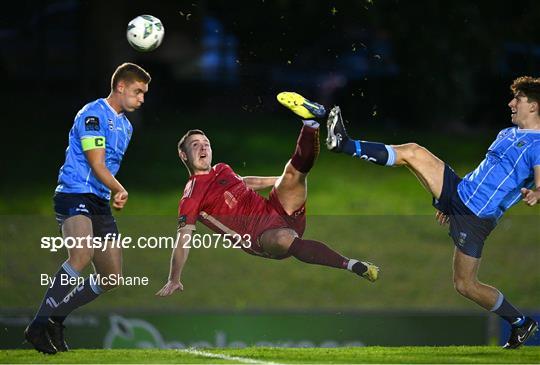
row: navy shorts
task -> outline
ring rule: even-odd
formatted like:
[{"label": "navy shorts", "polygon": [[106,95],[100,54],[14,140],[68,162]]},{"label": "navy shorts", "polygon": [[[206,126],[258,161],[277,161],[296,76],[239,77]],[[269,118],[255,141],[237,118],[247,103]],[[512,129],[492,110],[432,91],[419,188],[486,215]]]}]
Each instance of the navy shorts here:
[{"label": "navy shorts", "polygon": [[481,257],[484,242],[496,225],[496,220],[480,218],[475,215],[462,201],[457,192],[457,188],[462,179],[458,176],[450,166],[445,165],[443,185],[442,191],[439,200],[433,199],[433,206],[440,211],[449,217],[450,225],[449,234],[457,248],[466,255],[477,258]]},{"label": "navy shorts", "polygon": [[115,219],[112,215],[108,200],[102,199],[94,194],[88,193],[56,193],[53,198],[55,215],[61,231],[62,225],[67,218],[77,215],[83,215],[87,216],[91,219],[93,228],[93,236],[105,238],[107,233],[118,235],[118,230]]}]

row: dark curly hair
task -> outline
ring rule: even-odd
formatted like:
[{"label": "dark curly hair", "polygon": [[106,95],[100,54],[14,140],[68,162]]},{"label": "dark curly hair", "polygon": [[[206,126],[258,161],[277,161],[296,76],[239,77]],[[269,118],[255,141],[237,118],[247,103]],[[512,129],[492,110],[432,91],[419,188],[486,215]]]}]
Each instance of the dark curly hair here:
[{"label": "dark curly hair", "polygon": [[510,87],[513,95],[521,94],[527,98],[529,102],[535,102],[540,104],[540,78],[535,78],[528,76],[522,76],[515,79]]}]

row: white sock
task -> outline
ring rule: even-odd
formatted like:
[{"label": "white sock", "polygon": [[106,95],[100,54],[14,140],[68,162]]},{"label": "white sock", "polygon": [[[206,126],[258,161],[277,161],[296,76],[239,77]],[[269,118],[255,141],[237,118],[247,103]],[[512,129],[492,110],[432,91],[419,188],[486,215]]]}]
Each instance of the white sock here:
[{"label": "white sock", "polygon": [[353,268],[354,264],[358,263],[359,261],[354,259],[350,259],[347,265],[347,270],[352,271],[352,266]]},{"label": "white sock", "polygon": [[320,127],[320,124],[314,120],[302,120],[303,124],[307,126],[312,128],[317,129]]}]

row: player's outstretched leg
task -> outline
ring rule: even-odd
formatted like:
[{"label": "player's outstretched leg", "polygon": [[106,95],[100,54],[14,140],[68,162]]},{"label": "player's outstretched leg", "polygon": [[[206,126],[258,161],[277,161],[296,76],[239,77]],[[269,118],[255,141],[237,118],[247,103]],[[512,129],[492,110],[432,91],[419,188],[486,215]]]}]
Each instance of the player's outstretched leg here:
[{"label": "player's outstretched leg", "polygon": [[305,263],[314,264],[348,270],[372,282],[378,280],[379,268],[370,262],[356,260],[347,258],[332,249],[322,242],[300,238],[294,230],[286,228],[267,230],[261,236],[260,241],[265,251],[277,257],[287,255],[292,256]]},{"label": "player's outstretched leg", "polygon": [[[296,144],[296,148],[290,161],[286,164],[284,172],[275,184],[275,190],[280,203],[288,215],[295,213],[304,206],[307,196],[306,179],[320,151],[319,136],[319,124],[310,118],[323,117],[326,112],[322,105],[309,101],[297,93],[283,92],[277,95],[278,101],[303,119],[303,126]],[[372,264],[344,257],[321,242],[299,238],[295,230],[283,228],[266,231],[261,237],[261,243],[265,251],[276,256],[290,255],[304,262],[349,270],[371,281],[377,280],[379,268]]]},{"label": "player's outstretched leg", "polygon": [[303,126],[297,141],[295,150],[290,160],[286,165],[283,173],[277,181],[275,185],[275,189],[278,198],[286,213],[290,215],[303,207],[307,197],[306,178],[320,152],[319,133],[319,123],[309,118],[320,117],[324,116],[326,112],[322,105],[309,101],[300,95],[292,92],[283,92],[277,95],[278,101],[286,107],[302,118]]},{"label": "player's outstretched leg", "polygon": [[334,152],[347,154],[383,166],[407,166],[419,180],[424,187],[438,200],[442,191],[445,165],[444,162],[431,153],[431,152],[415,143],[409,143],[401,145],[387,145],[383,143],[364,141],[351,139],[347,134],[339,106],[335,106],[329,113],[327,123],[327,137],[326,144],[328,149]]},{"label": "player's outstretched leg", "polygon": [[[65,341],[63,331],[64,328],[63,323],[67,317],[76,309],[89,303],[98,298],[101,294],[114,288],[112,285],[104,286],[97,282],[95,274],[93,274],[82,283],[71,291],[51,314],[51,327],[49,330],[49,334],[51,341],[58,351],[67,351],[69,348]],[[112,247],[111,241],[107,241],[106,250],[96,250],[92,260],[97,273],[103,277],[110,277],[111,275],[122,276],[122,269],[121,265],[122,259],[122,250],[118,247]]]},{"label": "player's outstretched leg", "polygon": [[453,264],[453,279],[455,288],[460,294],[496,314],[509,323],[512,329],[507,343],[502,347],[506,349],[514,349],[519,347],[525,343],[538,329],[538,323],[529,317],[526,317],[507,300],[499,290],[478,280],[477,274],[480,264],[480,259],[466,255],[457,248],[455,248]]},{"label": "player's outstretched leg", "polygon": [[[25,330],[24,335],[27,341],[34,346],[37,351],[50,354],[62,351],[62,347],[56,348],[54,339],[50,336],[63,331],[63,327],[59,327],[52,323],[50,317],[55,309],[63,300],[72,288],[72,285],[65,284],[66,278],[73,279],[79,277],[82,270],[90,263],[93,253],[93,249],[88,247],[79,248],[75,247],[69,250],[69,259],[64,262],[57,272],[51,285],[47,290],[38,311],[33,320]],[[92,235],[92,223],[89,217],[82,215],[78,215],[69,218],[64,221],[62,228],[64,237],[87,237]]]}]

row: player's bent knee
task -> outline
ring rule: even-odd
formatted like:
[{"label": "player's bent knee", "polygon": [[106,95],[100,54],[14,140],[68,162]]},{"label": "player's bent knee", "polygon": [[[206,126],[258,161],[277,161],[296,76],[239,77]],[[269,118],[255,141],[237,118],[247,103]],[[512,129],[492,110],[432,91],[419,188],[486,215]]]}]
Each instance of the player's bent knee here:
[{"label": "player's bent knee", "polygon": [[476,289],[476,282],[473,280],[463,279],[465,278],[454,277],[453,284],[454,282],[454,287],[457,292],[463,296],[469,298],[475,293]]},{"label": "player's bent knee", "polygon": [[286,254],[295,238],[298,236],[293,230],[289,229],[278,229],[268,232],[264,236],[264,241],[263,246],[264,250],[271,254],[275,255],[279,255]]},{"label": "player's bent knee", "polygon": [[403,145],[402,154],[403,159],[407,161],[413,161],[414,159],[419,157],[419,155],[424,149],[423,147],[416,143],[408,143]]},{"label": "player's bent knee", "polygon": [[307,174],[303,173],[298,170],[292,165],[291,161],[289,161],[285,166],[285,168],[283,172],[283,178],[286,179],[294,179],[292,180],[304,179]]},{"label": "player's bent knee", "polygon": [[294,240],[297,236],[296,232],[293,231],[289,229],[285,229],[277,231],[276,236],[276,243],[280,246],[284,248],[288,249]]}]

